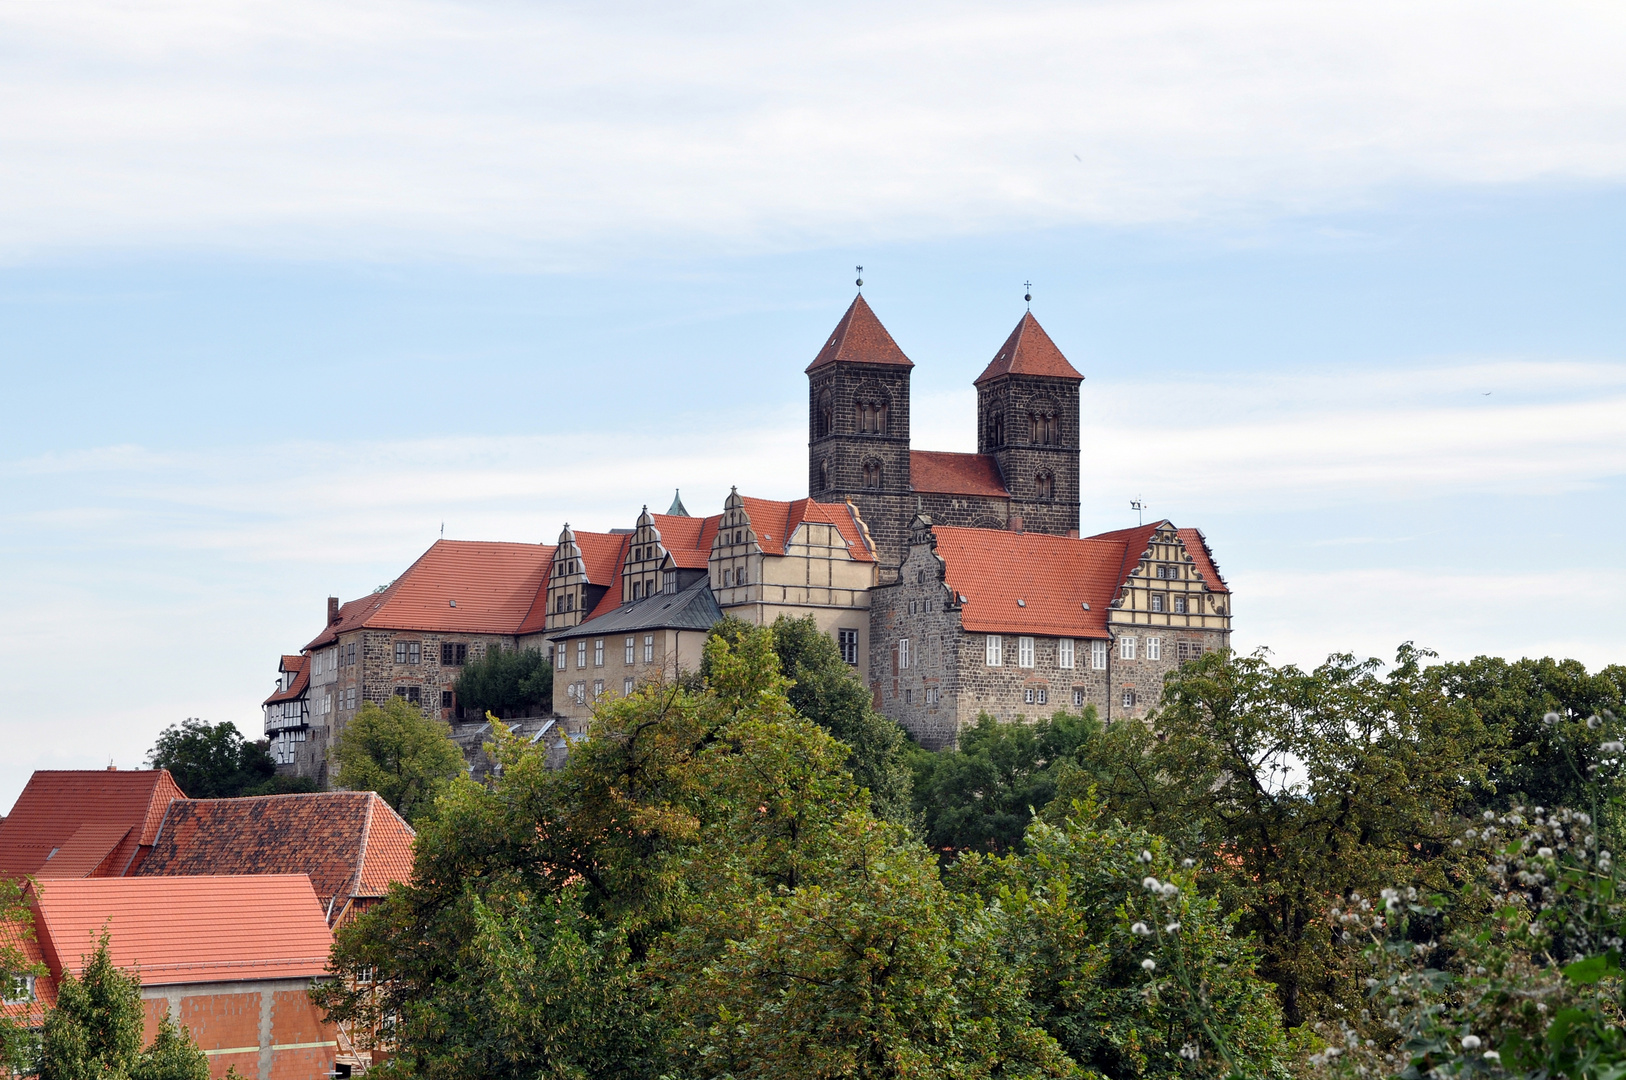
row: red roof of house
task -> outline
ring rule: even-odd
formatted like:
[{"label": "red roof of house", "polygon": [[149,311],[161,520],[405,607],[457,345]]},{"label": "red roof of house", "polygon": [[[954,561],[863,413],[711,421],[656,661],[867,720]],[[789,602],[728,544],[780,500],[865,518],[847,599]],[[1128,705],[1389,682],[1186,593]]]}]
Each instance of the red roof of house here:
[{"label": "red roof of house", "polygon": [[545,592],[554,550],[550,545],[500,542],[439,540],[383,592],[343,605],[339,619],[305,647],[308,652],[336,640],[339,634],[362,627],[381,629],[460,633],[515,634],[524,623],[539,595]]},{"label": "red roof of house", "polygon": [[[628,533],[613,534],[584,534],[604,538],[615,542],[614,546],[604,543],[594,543],[593,571],[589,575],[589,582],[608,586],[596,605],[581,621],[584,622],[619,609],[622,603],[621,574],[631,547],[632,535]],[[584,571],[590,565],[587,547],[582,546]],[[603,575],[596,578],[593,573]]]},{"label": "red roof of house", "polygon": [[845,541],[850,554],[855,561],[872,562],[875,558],[866,543],[863,533],[844,504],[824,504],[807,498],[786,502],[741,496],[742,504],[764,554],[783,555],[785,544],[805,521],[813,521],[835,526]]},{"label": "red roof of house", "polygon": [[386,802],[372,792],[330,792],[213,800],[178,800],[170,804],[151,852],[136,873],[142,877],[159,876],[307,874],[318,898],[336,923],[350,899],[382,897],[390,882],[411,880],[413,831]]},{"label": "red roof of house", "polygon": [[890,365],[912,368],[912,364],[877,318],[860,293],[838,323],[829,340],[805,371],[811,371],[829,364],[843,362]]},{"label": "red roof of house", "polygon": [[[281,670],[285,672],[290,671],[296,672],[295,678],[287,689],[277,691],[268,697],[263,704],[267,705],[290,700],[297,700],[305,694],[310,685],[309,657],[292,658],[285,655]],[[287,662],[291,659],[296,659],[302,662],[295,667],[290,667]]]},{"label": "red roof of house", "polygon": [[[37,979],[35,985],[35,1001],[28,1003],[0,1004],[0,1017],[5,1017],[29,1027],[37,1027],[43,1020],[45,1010],[54,1006],[56,1001],[55,981],[47,975]],[[45,957],[32,926],[16,920],[0,922],[0,951],[11,949],[19,953],[25,964],[32,966],[45,964]]]},{"label": "red roof of house", "polygon": [[707,569],[721,514],[700,518],[650,514],[654,527],[660,532],[662,545],[671,557],[675,566],[686,569]]},{"label": "red roof of house", "polygon": [[1031,313],[1027,312],[982,374],[975,380],[974,385],[1008,374],[1042,376],[1082,381],[1083,377],[1068,361]]},{"label": "red roof of house", "polygon": [[[1126,579],[1138,566],[1154,531],[1166,523],[1161,522],[1080,539],[1042,534],[943,526],[934,526],[938,555],[945,560],[947,585],[965,598],[961,626],[972,632],[1106,638],[1109,609]],[[1177,529],[1179,536],[1211,591],[1226,592],[1200,533],[1194,529]]]},{"label": "red roof of house", "polygon": [[306,667],[309,658],[302,655],[284,654],[281,658],[278,672],[298,672]]},{"label": "red roof of house", "polygon": [[911,486],[914,491],[925,493],[940,493],[1008,497],[1008,491],[1003,483],[996,461],[992,455],[922,451],[910,451]]},{"label": "red roof of house", "polygon": [[112,961],[122,969],[138,969],[143,986],[322,976],[333,940],[309,880],[303,874],[220,877],[146,877],[43,881],[32,887],[37,931],[44,958],[54,975],[80,974],[104,926],[109,930]]},{"label": "red roof of house", "polygon": [[8,816],[0,824],[0,877],[15,878],[30,875],[53,877],[124,874],[142,848],[152,843],[169,802],[185,797],[167,770],[36,770]]}]

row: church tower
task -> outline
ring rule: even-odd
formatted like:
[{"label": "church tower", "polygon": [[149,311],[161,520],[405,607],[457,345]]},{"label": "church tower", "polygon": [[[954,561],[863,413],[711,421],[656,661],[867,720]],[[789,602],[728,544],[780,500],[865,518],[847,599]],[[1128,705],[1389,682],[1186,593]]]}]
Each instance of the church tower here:
[{"label": "church tower", "polygon": [[851,498],[869,521],[872,508],[878,516],[891,497],[907,496],[910,491],[910,375],[913,366],[861,295],[857,296],[807,370],[810,394],[809,493],[818,502],[835,503]]},{"label": "church tower", "polygon": [[975,382],[978,393],[978,453],[994,457],[1009,495],[1011,519],[1019,517],[1024,531],[1078,536],[1080,508],[1080,385],[1083,380],[1029,311],[1022,318],[993,360]]}]

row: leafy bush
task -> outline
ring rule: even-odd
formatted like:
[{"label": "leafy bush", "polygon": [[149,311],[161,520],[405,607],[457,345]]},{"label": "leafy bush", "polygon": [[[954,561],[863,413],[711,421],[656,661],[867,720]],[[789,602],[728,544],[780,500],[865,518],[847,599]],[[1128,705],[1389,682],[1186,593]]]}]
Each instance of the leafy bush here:
[{"label": "leafy bush", "polygon": [[501,718],[535,715],[551,711],[553,687],[553,670],[547,658],[538,649],[508,650],[495,645],[486,649],[484,656],[467,664],[453,686],[460,708],[478,715],[489,713]]}]

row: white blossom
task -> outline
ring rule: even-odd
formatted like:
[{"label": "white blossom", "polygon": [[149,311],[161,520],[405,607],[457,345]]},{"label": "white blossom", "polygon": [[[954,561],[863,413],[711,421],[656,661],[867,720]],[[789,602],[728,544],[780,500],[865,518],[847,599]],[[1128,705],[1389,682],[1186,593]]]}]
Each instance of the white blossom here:
[{"label": "white blossom", "polygon": [[1161,883],[1154,877],[1149,876],[1144,878],[1142,883],[1144,888],[1148,891],[1159,891]]},{"label": "white blossom", "polygon": [[1478,1048],[1481,1044],[1481,1040],[1475,1035],[1470,1034],[1463,1037],[1462,1041],[1462,1045],[1465,1050],[1473,1050]]},{"label": "white blossom", "polygon": [[1151,936],[1152,932],[1146,923],[1138,921],[1132,925],[1130,929],[1132,933],[1138,936],[1147,937]]},{"label": "white blossom", "polygon": [[1143,849],[1139,857],[1140,861],[1148,864],[1153,861],[1152,853],[1148,850]]},{"label": "white blossom", "polygon": [[1493,1061],[1500,1061],[1500,1054],[1495,1050],[1488,1050],[1483,1053],[1482,1058]]},{"label": "white blossom", "polygon": [[1146,958],[1141,963],[1142,968],[1148,972],[1155,971],[1157,965],[1155,960],[1151,958]]},{"label": "white blossom", "polygon": [[1181,929],[1181,923],[1177,921],[1167,924],[1164,931],[1171,934],[1176,933]]}]

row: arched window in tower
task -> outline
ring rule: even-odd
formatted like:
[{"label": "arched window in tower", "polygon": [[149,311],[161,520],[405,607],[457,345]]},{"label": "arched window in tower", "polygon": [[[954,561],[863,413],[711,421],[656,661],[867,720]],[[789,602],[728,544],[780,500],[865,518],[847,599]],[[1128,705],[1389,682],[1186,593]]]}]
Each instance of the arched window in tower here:
[{"label": "arched window in tower", "polygon": [[1031,443],[1043,445],[1055,445],[1059,442],[1057,419],[1054,412],[1047,409],[1030,413],[1028,417],[1029,439]]},{"label": "arched window in tower", "polygon": [[857,405],[858,421],[857,428],[862,434],[884,434],[887,429],[887,404],[883,401],[860,401]]},{"label": "arched window in tower", "polygon": [[1004,446],[1004,419],[1002,414],[995,414],[990,418],[989,427],[989,442],[991,446],[996,447]]},{"label": "arched window in tower", "polygon": [[820,461],[819,470],[819,476],[820,490],[829,490],[830,486],[830,465],[828,460]]},{"label": "arched window in tower", "polygon": [[1055,485],[1053,473],[1041,472],[1035,478],[1035,498],[1039,501],[1050,501],[1054,499],[1054,491]]},{"label": "arched window in tower", "polygon": [[881,465],[879,461],[872,459],[863,464],[863,487],[868,488],[879,488],[881,484]]},{"label": "arched window in tower", "polygon": [[821,438],[833,434],[834,424],[834,418],[832,397],[829,391],[825,390],[819,395],[815,416],[815,437]]}]

